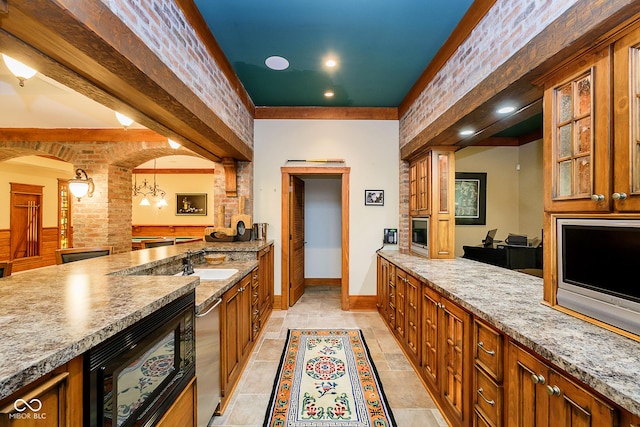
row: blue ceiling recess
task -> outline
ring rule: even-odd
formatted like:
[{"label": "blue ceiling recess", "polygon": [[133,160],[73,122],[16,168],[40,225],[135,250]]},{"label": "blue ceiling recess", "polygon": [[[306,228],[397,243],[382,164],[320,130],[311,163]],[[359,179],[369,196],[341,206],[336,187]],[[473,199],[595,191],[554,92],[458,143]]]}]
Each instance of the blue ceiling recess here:
[{"label": "blue ceiling recess", "polygon": [[[365,107],[397,107],[470,7],[473,0],[193,0],[256,106],[342,106]],[[265,58],[276,55],[286,58],[290,67],[281,71],[272,70],[265,65]],[[324,60],[334,58],[338,64],[333,68],[325,67]],[[323,94],[331,90],[335,96],[328,98]]]}]

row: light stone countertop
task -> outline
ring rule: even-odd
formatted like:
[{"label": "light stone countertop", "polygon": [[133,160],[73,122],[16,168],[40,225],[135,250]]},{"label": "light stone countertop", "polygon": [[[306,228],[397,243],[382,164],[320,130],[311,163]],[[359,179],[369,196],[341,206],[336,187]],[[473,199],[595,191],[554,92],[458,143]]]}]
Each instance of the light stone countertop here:
[{"label": "light stone countertop", "polygon": [[160,308],[195,289],[196,295],[196,311],[218,297],[259,264],[252,253],[250,258],[229,261],[218,266],[196,265],[202,267],[238,268],[238,272],[226,280],[200,281],[198,276],[171,276],[181,270],[182,261],[187,250],[257,252],[272,242],[256,242],[220,243],[198,242],[129,252],[15,273],[0,280],[3,296],[0,303],[0,400],[78,356]]},{"label": "light stone countertop", "polygon": [[522,273],[462,258],[451,260],[432,260],[395,251],[379,251],[380,255],[417,277],[428,280],[433,288],[473,314],[493,325],[499,330],[591,387],[615,403],[636,415],[640,415],[640,343],[564,313],[542,304],[543,294],[543,279]]}]

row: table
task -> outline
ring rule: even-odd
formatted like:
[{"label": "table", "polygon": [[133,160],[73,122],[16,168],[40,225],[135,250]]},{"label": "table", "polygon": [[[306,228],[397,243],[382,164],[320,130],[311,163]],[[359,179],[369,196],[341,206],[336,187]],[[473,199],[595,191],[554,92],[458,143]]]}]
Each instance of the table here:
[{"label": "table", "polygon": [[542,269],[542,247],[519,246],[511,245],[503,245],[501,244],[490,247],[476,246],[463,246],[464,253],[463,258],[470,259],[494,265],[511,269]]},{"label": "table", "polygon": [[132,250],[138,250],[142,248],[142,241],[147,240],[153,240],[163,238],[171,238],[175,239],[175,243],[178,244],[194,242],[202,241],[203,239],[202,237],[188,236],[181,237],[167,236],[160,237],[158,236],[136,236],[131,239]]}]

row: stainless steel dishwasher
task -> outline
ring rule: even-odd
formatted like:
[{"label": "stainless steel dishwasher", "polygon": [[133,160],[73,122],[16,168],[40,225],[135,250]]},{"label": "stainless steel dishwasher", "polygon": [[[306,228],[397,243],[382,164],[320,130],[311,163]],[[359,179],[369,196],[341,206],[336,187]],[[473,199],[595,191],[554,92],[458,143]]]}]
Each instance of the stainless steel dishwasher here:
[{"label": "stainless steel dishwasher", "polygon": [[223,299],[218,298],[198,312],[196,316],[196,366],[197,388],[197,421],[198,427],[207,427],[221,399],[220,344],[220,329],[219,306]]}]

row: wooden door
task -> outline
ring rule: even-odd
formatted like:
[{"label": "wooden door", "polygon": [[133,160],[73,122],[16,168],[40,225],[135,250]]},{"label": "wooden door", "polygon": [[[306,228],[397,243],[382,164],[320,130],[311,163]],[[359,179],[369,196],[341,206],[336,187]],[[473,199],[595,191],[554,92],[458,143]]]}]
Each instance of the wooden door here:
[{"label": "wooden door", "polygon": [[396,334],[403,343],[405,342],[406,326],[406,319],[405,315],[406,305],[406,272],[396,266],[396,294],[395,299],[396,317],[395,328]]},{"label": "wooden door", "polygon": [[41,251],[42,221],[42,186],[38,186],[23,184],[11,183],[11,209],[10,213],[11,241],[10,245],[11,247],[10,260],[38,256],[39,256]]},{"label": "wooden door", "polygon": [[507,425],[518,427],[543,427],[549,424],[549,397],[546,391],[546,387],[548,380],[548,367],[532,355],[511,343],[509,347],[509,371]]},{"label": "wooden door", "polygon": [[292,307],[304,293],[304,265],[305,261],[304,244],[304,182],[299,178],[295,176],[290,176],[290,191],[289,196],[290,210],[289,233],[290,237],[289,242],[289,249],[290,259],[289,266],[290,270],[289,275],[290,281],[289,304]]},{"label": "wooden door", "polygon": [[252,299],[252,272],[243,278],[240,283],[239,296],[239,311],[238,315],[239,335],[239,346],[242,361],[249,357],[252,346],[252,315],[251,311]]}]

